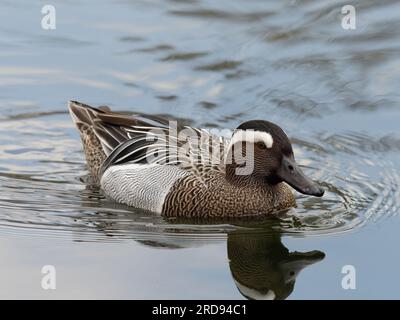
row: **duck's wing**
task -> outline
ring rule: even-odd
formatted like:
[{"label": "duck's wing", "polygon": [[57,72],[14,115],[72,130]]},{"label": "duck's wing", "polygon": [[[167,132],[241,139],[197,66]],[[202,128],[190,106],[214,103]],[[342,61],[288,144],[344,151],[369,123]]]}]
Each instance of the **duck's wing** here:
[{"label": "duck's wing", "polygon": [[128,131],[129,128],[142,127],[155,128],[157,127],[164,128],[168,127],[168,120],[162,118],[157,116],[150,115],[119,113],[111,111],[109,107],[105,106],[101,106],[97,108],[75,101],[69,101],[69,107],[70,113],[75,123],[80,131],[88,127],[92,129],[100,142],[104,152],[107,156],[117,147],[121,144],[135,137],[133,133]]},{"label": "duck's wing", "polygon": [[107,106],[96,108],[72,100],[69,105],[71,115],[79,129],[90,126],[100,143],[104,152],[107,157],[102,166],[101,174],[112,165],[128,163],[155,163],[165,165],[174,165],[200,176],[207,171],[216,170],[224,173],[224,166],[225,152],[229,143],[229,139],[217,136],[206,130],[181,125],[176,122],[158,116],[143,114],[130,115],[111,111]]},{"label": "duck's wing", "polygon": [[173,127],[158,127],[150,129],[148,126],[135,126],[125,128],[130,138],[118,146],[109,154],[102,167],[102,174],[108,168],[113,165],[128,163],[132,163],[170,165],[176,166],[199,177],[203,176],[210,171],[214,171],[225,172],[225,153],[229,144],[229,139],[217,136],[204,129],[199,129],[187,126],[181,127],[177,130]]}]

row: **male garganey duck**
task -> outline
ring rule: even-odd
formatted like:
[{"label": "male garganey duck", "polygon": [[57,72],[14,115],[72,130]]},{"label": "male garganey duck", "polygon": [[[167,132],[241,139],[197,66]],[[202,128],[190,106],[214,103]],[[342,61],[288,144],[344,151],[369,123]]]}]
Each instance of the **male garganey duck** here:
[{"label": "male garganey duck", "polygon": [[295,198],[289,185],[301,193],[321,197],[325,191],[304,175],[295,161],[292,146],[287,136],[280,127],[268,121],[256,120],[244,122],[235,130],[230,138],[219,137],[206,130],[182,126],[156,116],[144,115],[129,115],[113,112],[107,107],[94,108],[72,100],[69,104],[70,113],[80,133],[88,166],[95,182],[101,187],[105,194],[116,201],[127,205],[152,211],[167,217],[239,217],[272,213],[295,206]]}]

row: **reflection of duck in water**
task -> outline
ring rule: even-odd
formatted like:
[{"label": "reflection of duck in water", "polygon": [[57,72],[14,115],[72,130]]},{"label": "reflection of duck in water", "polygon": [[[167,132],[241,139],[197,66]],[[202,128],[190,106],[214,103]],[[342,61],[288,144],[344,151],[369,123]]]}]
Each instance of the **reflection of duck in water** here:
[{"label": "reflection of duck in water", "polygon": [[302,253],[298,252],[291,252],[282,244],[280,234],[272,234],[254,230],[252,231],[235,231],[228,234],[227,248],[230,268],[232,276],[238,289],[242,295],[249,299],[285,299],[290,295],[294,288],[296,278],[300,271],[306,267],[321,260],[325,257],[324,253],[316,250]]},{"label": "reflection of duck in water", "polygon": [[[203,220],[199,221],[182,219],[166,220],[159,216],[150,216],[146,213],[124,211],[123,208],[107,202],[102,203],[102,208],[110,204],[109,211],[98,211],[96,215],[84,216],[80,220],[95,226],[98,231],[105,236],[120,239],[131,239],[143,245],[166,250],[199,247],[224,241],[227,233],[227,254],[232,277],[238,289],[244,297],[251,299],[284,299],[290,295],[293,290],[297,275],[304,268],[323,259],[325,255],[321,251],[300,252],[291,252],[282,244],[280,231],[273,230],[274,226],[279,229],[279,220],[266,219],[245,221],[219,220]],[[84,241],[84,233],[80,234],[75,231],[76,241]],[[84,205],[89,207],[93,204],[89,200]],[[237,231],[237,227],[245,228]]]}]

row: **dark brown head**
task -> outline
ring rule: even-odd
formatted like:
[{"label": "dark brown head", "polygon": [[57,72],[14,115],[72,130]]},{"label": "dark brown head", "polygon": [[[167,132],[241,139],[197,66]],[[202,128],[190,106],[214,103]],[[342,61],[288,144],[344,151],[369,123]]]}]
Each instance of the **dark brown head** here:
[{"label": "dark brown head", "polygon": [[285,132],[278,126],[271,122],[260,120],[253,120],[242,123],[233,133],[230,148],[231,158],[235,165],[235,175],[250,175],[264,179],[270,184],[276,184],[284,181],[285,182],[301,193],[320,197],[324,194],[324,190],[308,178],[304,174],[297,164],[294,157],[292,146]]}]

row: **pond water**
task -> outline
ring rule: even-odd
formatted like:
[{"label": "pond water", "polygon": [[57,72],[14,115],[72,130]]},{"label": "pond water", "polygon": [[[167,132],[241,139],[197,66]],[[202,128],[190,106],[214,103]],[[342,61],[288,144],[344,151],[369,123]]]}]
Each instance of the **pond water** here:
[{"label": "pond water", "polygon": [[[341,8],[347,2],[306,0],[274,1],[149,0],[51,1],[56,10],[56,30],[43,30],[41,24],[43,2],[0,0],[0,258],[2,268],[0,298],[211,298],[232,299],[274,297],[279,299],[380,298],[400,298],[398,270],[400,266],[399,240],[400,184],[400,33],[400,3],[394,0],[376,1],[351,1],[356,9],[356,30],[344,30],[341,25]],[[290,210],[286,218],[239,221],[183,221],[158,217],[140,210],[115,204],[89,183],[79,136],[67,112],[67,100],[76,100],[95,105],[107,105],[116,110],[170,115],[202,128],[234,128],[241,122],[251,119],[266,119],[279,124],[292,139],[297,160],[308,174],[327,189],[323,199],[296,195],[298,207]],[[42,290],[43,265],[54,265],[57,273],[57,290]],[[347,265],[355,266],[356,289],[344,290],[342,268]]]}]

